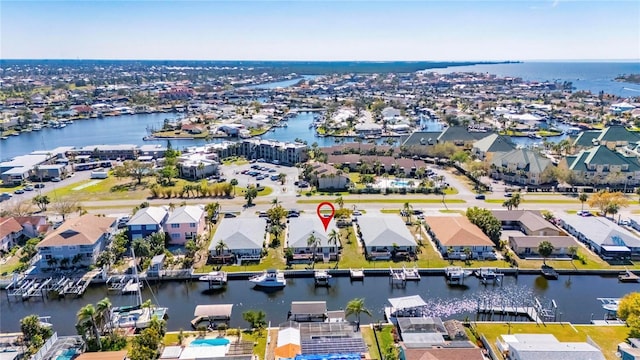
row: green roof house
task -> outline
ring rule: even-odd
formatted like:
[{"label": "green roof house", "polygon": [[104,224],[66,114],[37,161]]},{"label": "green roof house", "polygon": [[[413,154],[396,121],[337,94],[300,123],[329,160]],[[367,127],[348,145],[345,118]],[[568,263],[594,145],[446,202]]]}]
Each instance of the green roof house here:
[{"label": "green roof house", "polygon": [[543,174],[547,168],[554,166],[550,159],[543,157],[534,151],[526,149],[516,149],[511,151],[496,153],[491,161],[491,177],[495,179],[500,179],[510,183],[525,185],[541,185],[549,182],[551,180],[545,178]]},{"label": "green roof house", "polygon": [[574,183],[581,185],[619,185],[636,186],[640,181],[640,164],[636,157],[628,157],[617,151],[613,150],[603,145],[599,145],[587,150],[583,150],[577,154],[565,158],[567,168],[573,172]]}]

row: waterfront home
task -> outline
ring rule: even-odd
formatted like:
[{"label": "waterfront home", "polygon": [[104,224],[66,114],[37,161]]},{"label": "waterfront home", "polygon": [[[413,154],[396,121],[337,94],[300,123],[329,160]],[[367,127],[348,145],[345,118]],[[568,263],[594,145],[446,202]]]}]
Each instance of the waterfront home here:
[{"label": "waterfront home", "polygon": [[185,205],[174,210],[169,216],[164,225],[164,230],[169,236],[171,244],[184,244],[189,240],[195,240],[198,235],[203,233],[206,225],[206,212],[203,205]]},{"label": "waterfront home", "polygon": [[636,108],[634,105],[629,103],[625,101],[623,101],[623,102],[611,104],[610,107],[611,112],[615,114],[620,114],[624,112],[630,111]]},{"label": "waterfront home", "polygon": [[560,213],[558,216],[562,228],[575,237],[579,241],[586,244],[590,249],[605,259],[636,259],[640,258],[640,238],[626,229],[618,225],[614,222],[604,217],[585,217],[573,214],[564,214]]},{"label": "waterfront home", "polygon": [[373,136],[379,136],[383,133],[383,129],[382,125],[377,124],[373,123],[359,123],[354,126],[354,129],[357,134],[362,137]]},{"label": "waterfront home", "polygon": [[495,133],[487,136],[475,142],[471,150],[472,155],[480,159],[485,159],[489,155],[498,152],[508,152],[514,150],[516,146],[506,137]]},{"label": "waterfront home", "polygon": [[74,358],[76,360],[123,360],[127,359],[127,350],[120,350],[118,351],[112,351],[90,352],[86,352],[81,354]]},{"label": "waterfront home", "polygon": [[545,172],[550,168],[554,166],[551,160],[540,155],[534,151],[526,149],[516,149],[508,152],[499,152],[494,154],[491,161],[491,177],[495,179],[499,179],[506,182],[524,185],[540,185],[548,183],[552,180],[551,177],[544,176]]},{"label": "waterfront home", "polygon": [[[482,231],[482,230],[472,223],[465,216],[431,216],[424,219],[428,227],[428,232],[440,253],[450,259],[495,259],[495,255],[493,251],[495,245]],[[470,252],[465,254],[465,249]]]},{"label": "waterfront home", "polygon": [[100,253],[110,240],[116,229],[117,218],[98,216],[89,214],[85,214],[77,218],[66,220],[60,227],[49,234],[36,246],[38,251],[39,263],[39,268],[57,268],[65,262],[69,265],[78,266],[88,266],[94,264]]},{"label": "waterfront home", "polygon": [[416,250],[417,244],[402,218],[396,215],[383,215],[381,216],[363,216],[358,218],[357,227],[360,240],[363,244],[367,258],[371,260],[387,260],[393,257],[410,257],[414,255]]},{"label": "waterfront home", "polygon": [[144,156],[151,157],[152,159],[156,159],[164,157],[167,149],[165,146],[158,144],[147,144],[138,147],[138,160],[143,160],[139,158]]},{"label": "waterfront home", "polygon": [[349,176],[342,171],[337,169],[333,166],[318,162],[313,162],[311,165],[313,169],[311,173],[317,183],[318,190],[344,190],[349,186],[350,182]]},{"label": "waterfront home", "polygon": [[534,210],[492,210],[492,213],[501,223],[503,230],[518,230],[529,236],[556,236],[565,235],[556,226],[545,219],[542,215],[540,211]]},{"label": "waterfront home", "polygon": [[138,210],[127,223],[128,234],[129,240],[133,240],[146,237],[154,233],[159,232],[164,233],[163,227],[169,215],[167,210],[163,207],[147,207]]},{"label": "waterfront home", "polygon": [[395,322],[396,328],[404,346],[408,348],[421,348],[445,346],[445,337],[449,337],[446,329],[441,319],[436,317],[398,317]]},{"label": "waterfront home", "polygon": [[300,349],[301,357],[296,358],[300,360],[311,359],[319,359],[320,357],[310,355],[320,355],[325,359],[327,354],[331,354],[331,358],[343,360],[358,360],[363,359],[368,351],[368,348],[362,336],[362,332],[354,330],[353,324],[346,322],[306,322],[304,323],[299,323],[301,350]]},{"label": "waterfront home", "polygon": [[248,218],[241,217],[237,218],[226,218],[221,221],[216,230],[210,243],[209,250],[210,259],[215,259],[223,260],[227,258],[233,258],[239,265],[244,261],[260,261],[265,244],[267,232],[266,231],[266,222],[264,218]]},{"label": "waterfront home", "polygon": [[50,156],[43,154],[28,154],[15,157],[9,161],[1,162],[0,165],[0,178],[4,184],[10,184],[19,185],[29,178],[34,167],[43,164],[49,160]]},{"label": "waterfront home", "polygon": [[295,218],[290,218],[286,235],[285,247],[290,248],[293,253],[293,261],[311,261],[315,253],[316,260],[328,261],[337,259],[339,253],[340,239],[330,239],[329,234],[334,230],[338,231],[335,219],[331,220],[326,230],[318,217],[314,214]]},{"label": "waterfront home", "polygon": [[324,321],[327,317],[327,308],[326,301],[292,301],[291,305],[291,309],[288,315],[288,320],[292,320],[298,322],[320,322]]},{"label": "waterfront home", "polygon": [[623,147],[633,143],[640,141],[640,134],[633,131],[629,131],[625,126],[617,125],[606,127],[601,130],[590,130],[581,132],[573,143],[573,146],[579,149],[584,148],[589,148],[595,146],[602,145],[611,149]]},{"label": "waterfront home", "polygon": [[138,150],[138,146],[131,144],[120,144],[116,145],[92,145],[75,148],[70,153],[76,156],[83,155],[89,155],[94,158],[101,160],[133,160],[137,158]]},{"label": "waterfront home", "polygon": [[546,241],[552,244],[554,249],[550,256],[551,257],[558,258],[563,257],[568,258],[572,258],[571,248],[575,248],[577,251],[579,244],[572,236],[519,236],[508,236],[508,242],[511,250],[521,258],[542,258],[538,252],[538,247],[542,241]]},{"label": "waterfront home", "polygon": [[274,356],[278,359],[292,359],[301,353],[301,339],[299,325],[298,323],[292,321],[280,325],[278,331],[276,348],[274,350]]},{"label": "waterfront home", "polygon": [[507,353],[510,360],[521,360],[538,359],[553,360],[576,359],[604,360],[605,358],[600,349],[589,343],[585,342],[560,342],[553,334],[517,334],[513,335],[500,335],[496,342],[498,349],[505,357]]},{"label": "waterfront home", "polygon": [[8,252],[12,247],[16,245],[18,241],[23,234],[23,227],[15,218],[11,217],[4,218],[0,218],[0,251],[4,252]]},{"label": "waterfront home", "polygon": [[403,347],[401,351],[403,360],[455,360],[459,359],[470,360],[485,360],[486,358],[483,354],[482,349],[478,348],[407,348]]},{"label": "waterfront home", "polygon": [[558,166],[569,170],[573,175],[573,185],[601,185],[621,187],[632,187],[640,184],[640,163],[637,157],[633,156],[627,156],[604,145],[599,145],[589,149],[580,151],[579,154],[567,156],[562,160]]}]

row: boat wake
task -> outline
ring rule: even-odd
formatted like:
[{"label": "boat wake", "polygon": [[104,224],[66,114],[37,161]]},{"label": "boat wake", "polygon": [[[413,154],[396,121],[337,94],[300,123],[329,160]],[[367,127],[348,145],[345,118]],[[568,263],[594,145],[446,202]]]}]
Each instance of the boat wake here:
[{"label": "boat wake", "polygon": [[640,92],[640,89],[637,89],[625,87],[622,89],[635,92]]}]

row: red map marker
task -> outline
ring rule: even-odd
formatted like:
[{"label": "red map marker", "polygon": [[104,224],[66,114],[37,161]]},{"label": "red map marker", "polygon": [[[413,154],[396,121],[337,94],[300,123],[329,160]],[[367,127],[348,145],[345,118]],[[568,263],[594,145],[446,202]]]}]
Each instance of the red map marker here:
[{"label": "red map marker", "polygon": [[[335,213],[335,209],[332,203],[330,202],[323,202],[318,205],[317,210],[317,214],[323,224],[325,231],[326,231],[330,222],[333,218]],[[322,214],[320,210],[324,207],[326,207],[330,208],[331,212],[329,215]]]}]

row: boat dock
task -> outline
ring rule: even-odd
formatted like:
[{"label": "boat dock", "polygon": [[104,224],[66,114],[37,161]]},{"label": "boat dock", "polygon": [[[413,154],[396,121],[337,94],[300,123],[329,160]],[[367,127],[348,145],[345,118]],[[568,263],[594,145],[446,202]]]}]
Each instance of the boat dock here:
[{"label": "boat dock", "polygon": [[24,301],[34,298],[40,298],[44,300],[49,290],[49,285],[52,281],[51,277],[46,279],[25,279],[9,284],[6,289],[8,300],[15,299],[20,299]]},{"label": "boat dock", "polygon": [[465,277],[472,273],[469,271],[465,272],[461,267],[451,266],[446,268],[445,269],[445,277],[448,284],[453,285],[463,285]]},{"label": "boat dock", "polygon": [[405,272],[401,269],[394,269],[390,267],[390,283],[392,286],[401,287],[406,287],[406,283],[407,281]]},{"label": "boat dock", "polygon": [[543,324],[547,321],[556,321],[558,308],[555,300],[551,300],[547,307],[543,306],[538,299],[534,299],[532,303],[526,304],[518,304],[508,301],[502,301],[496,302],[489,298],[487,299],[478,299],[477,304],[477,313],[479,320],[493,320],[497,316],[499,321],[508,320],[511,316],[515,321],[519,317],[525,317],[538,324]]},{"label": "boat dock", "polygon": [[406,280],[411,281],[419,281],[421,278],[417,266],[415,266],[412,268],[407,268],[403,265],[402,271],[403,271]]},{"label": "boat dock", "polygon": [[46,278],[27,278],[17,279],[6,287],[7,298],[10,302],[13,299],[20,299],[24,301],[39,298],[44,299],[50,297],[63,297],[67,295],[73,295],[77,297],[81,296],[85,291],[98,272],[90,272],[78,279],[73,279],[65,277],[57,278],[50,277]]},{"label": "boat dock", "polygon": [[325,270],[316,270],[314,274],[314,285],[317,287],[329,287],[330,285],[329,281],[331,277],[331,275]]},{"label": "boat dock", "polygon": [[502,284],[503,276],[504,278],[504,273],[499,272],[498,268],[492,268],[484,267],[476,270],[475,274],[480,280],[483,285],[488,285],[489,283],[493,283],[493,285]]},{"label": "boat dock", "polygon": [[364,280],[365,275],[363,269],[350,269],[349,272],[350,278],[352,281],[355,280]]},{"label": "boat dock", "polygon": [[640,277],[629,270],[625,269],[626,270],[618,275],[618,280],[621,282],[636,282],[640,281]]}]

